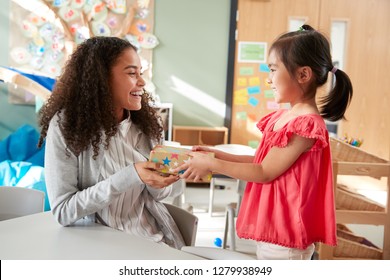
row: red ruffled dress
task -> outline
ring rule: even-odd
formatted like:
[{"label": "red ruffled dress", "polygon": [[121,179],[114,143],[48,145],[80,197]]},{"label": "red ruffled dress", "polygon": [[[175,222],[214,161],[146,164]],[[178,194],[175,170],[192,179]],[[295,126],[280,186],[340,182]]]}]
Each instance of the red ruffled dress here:
[{"label": "red ruffled dress", "polygon": [[254,163],[261,163],[264,158],[272,147],[285,147],[293,134],[317,140],[310,150],[302,154],[292,166],[284,173],[269,183],[258,183],[248,182],[239,211],[236,228],[238,236],[242,238],[271,243],[292,248],[304,249],[314,242],[321,242],[333,246],[337,245],[333,181],[331,156],[328,133],[324,122],[321,116],[313,114],[299,116],[289,122],[279,130],[273,131],[274,124],[286,110],[279,110],[268,115],[260,120],[257,126],[263,133],[263,137],[255,155]]}]

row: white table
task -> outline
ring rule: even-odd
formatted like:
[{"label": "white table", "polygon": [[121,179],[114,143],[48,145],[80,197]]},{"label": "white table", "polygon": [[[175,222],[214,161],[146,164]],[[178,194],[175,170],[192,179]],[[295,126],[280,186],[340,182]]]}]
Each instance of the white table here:
[{"label": "white table", "polygon": [[56,222],[51,212],[46,212],[18,218],[2,221],[0,223],[0,260],[28,260],[32,259],[45,260],[71,260],[76,259],[99,260],[112,260],[135,259],[139,260],[154,259],[166,259],[170,260],[189,259],[202,259],[194,255],[132,235],[107,227],[94,223],[83,220],[78,221],[75,225],[67,227],[62,226]]}]

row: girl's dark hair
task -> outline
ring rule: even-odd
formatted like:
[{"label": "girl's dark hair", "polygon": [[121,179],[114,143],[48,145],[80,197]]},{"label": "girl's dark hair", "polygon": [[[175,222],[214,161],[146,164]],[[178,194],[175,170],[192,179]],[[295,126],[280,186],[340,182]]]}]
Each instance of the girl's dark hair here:
[{"label": "girl's dark hair", "polygon": [[[283,63],[292,77],[294,77],[295,72],[298,67],[307,66],[311,68],[315,78],[305,94],[309,98],[315,97],[317,87],[324,85],[327,81],[329,72],[334,68],[330,51],[330,44],[326,37],[308,25],[303,25],[299,31],[290,32],[282,35],[272,44],[270,51],[275,51],[280,59]],[[329,120],[334,121],[344,118],[345,112],[352,98],[353,92],[352,84],[347,74],[338,68],[335,74],[335,80],[334,85],[328,95],[320,99],[320,112],[322,117]]]},{"label": "girl's dark hair", "polygon": [[[109,83],[112,68],[123,52],[128,49],[137,49],[127,41],[116,37],[93,37],[80,44],[67,62],[63,72],[56,82],[53,92],[39,113],[39,123],[41,131],[38,147],[42,147],[51,120],[55,114],[59,113],[60,120],[58,122],[67,146],[67,153],[72,152],[77,156],[92,145],[95,159],[98,155],[100,143],[107,149],[111,137],[117,133],[118,125],[115,117],[111,90]],[[150,104],[154,101],[149,94],[144,93],[142,97],[142,108],[137,111],[131,111],[131,120],[150,138],[157,141],[161,139],[163,129],[161,125],[161,119],[154,108]]]}]

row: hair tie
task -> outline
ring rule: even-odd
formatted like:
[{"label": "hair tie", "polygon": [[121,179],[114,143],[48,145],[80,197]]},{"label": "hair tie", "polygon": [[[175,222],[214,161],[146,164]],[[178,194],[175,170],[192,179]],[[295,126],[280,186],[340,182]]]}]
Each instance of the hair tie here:
[{"label": "hair tie", "polygon": [[329,71],[332,72],[334,75],[338,69],[337,67],[333,66],[333,68]]}]

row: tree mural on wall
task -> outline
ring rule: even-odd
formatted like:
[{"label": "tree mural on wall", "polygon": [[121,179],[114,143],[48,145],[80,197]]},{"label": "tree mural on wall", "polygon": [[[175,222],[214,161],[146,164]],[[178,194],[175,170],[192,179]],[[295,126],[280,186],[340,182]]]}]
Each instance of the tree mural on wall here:
[{"label": "tree mural on wall", "polygon": [[12,0],[10,8],[10,53],[9,66],[20,70],[47,76],[54,78],[59,75],[67,58],[81,42],[88,38],[95,36],[113,36],[127,39],[137,47],[142,60],[142,64],[149,91],[154,92],[154,87],[151,81],[151,75],[152,49],[158,45],[158,39],[153,35],[154,13],[154,0],[27,0]]}]

